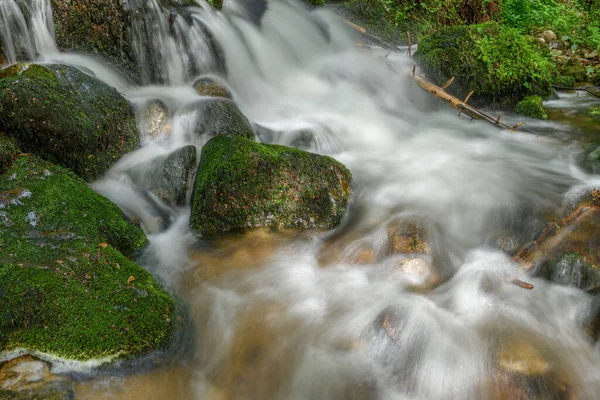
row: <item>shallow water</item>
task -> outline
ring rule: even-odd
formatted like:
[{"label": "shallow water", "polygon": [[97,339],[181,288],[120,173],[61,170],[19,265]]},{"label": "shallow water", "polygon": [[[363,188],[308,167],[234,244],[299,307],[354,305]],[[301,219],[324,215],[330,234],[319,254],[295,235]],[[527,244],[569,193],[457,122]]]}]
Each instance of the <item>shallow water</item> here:
[{"label": "shallow water", "polygon": [[[85,69],[116,88],[141,109],[149,100],[160,99],[169,107],[171,132],[153,139],[143,133],[143,148],[123,158],[94,188],[140,219],[152,243],[141,262],[188,304],[194,323],[191,345],[185,358],[146,373],[87,379],[77,385],[77,399],[339,399],[596,398],[600,390],[600,353],[586,331],[594,298],[581,291],[530,277],[512,260],[504,242],[513,242],[516,249],[539,233],[547,215],[560,214],[600,181],[582,162],[583,134],[565,122],[528,123],[534,133],[501,131],[480,122],[457,117],[453,111],[437,107],[407,77],[413,62],[404,55],[358,50],[351,32],[334,16],[322,10],[310,11],[296,1],[272,1],[258,28],[239,7],[227,7],[222,13],[204,12],[198,7],[187,8],[188,18],[177,18],[173,33],[159,25],[152,36],[160,52],[159,71],[145,71],[149,85],[137,86],[99,61],[85,56],[39,51],[41,61],[70,63]],[[289,145],[301,129],[315,134],[309,150],[332,156],[347,165],[354,175],[352,204],[343,225],[333,232],[274,233],[262,230],[209,242],[199,238],[188,230],[189,207],[161,206],[174,222],[162,232],[154,221],[156,206],[136,192],[124,170],[192,143],[200,149],[206,139],[189,135],[198,115],[190,105],[203,100],[191,87],[197,77],[204,74],[220,79],[231,92],[234,100],[257,128],[263,126],[261,140]],[[390,251],[390,225],[398,221],[416,221],[426,232],[427,254],[406,254]],[[221,47],[227,73],[219,73],[206,41],[207,29]],[[152,1],[147,20],[159,21],[170,12]],[[550,108],[569,109],[573,100],[563,96]],[[535,285],[528,291],[509,282],[515,278]],[[140,50],[149,46],[148,37],[139,36]]]}]

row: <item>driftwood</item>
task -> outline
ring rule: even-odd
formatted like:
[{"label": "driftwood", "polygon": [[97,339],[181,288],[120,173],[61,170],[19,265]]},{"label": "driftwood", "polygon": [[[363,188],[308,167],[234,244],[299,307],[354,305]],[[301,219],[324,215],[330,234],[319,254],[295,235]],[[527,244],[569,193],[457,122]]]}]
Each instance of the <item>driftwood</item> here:
[{"label": "driftwood", "polygon": [[592,215],[600,210],[600,192],[596,188],[592,192],[593,201],[580,206],[571,214],[557,222],[549,223],[540,235],[531,243],[526,246],[513,257],[513,261],[519,263],[524,270],[529,271],[552,249],[559,245],[567,236],[571,229],[583,219]]},{"label": "driftwood", "polygon": [[494,118],[475,108],[467,104],[467,103],[473,92],[470,92],[466,99],[463,101],[451,95],[443,89],[447,87],[453,82],[454,78],[450,79],[442,88],[428,81],[421,76],[415,73],[415,68],[413,68],[412,72],[409,74],[411,78],[417,82],[421,88],[459,111],[459,115],[463,113],[473,119],[482,120],[486,121],[498,128],[514,131],[520,126],[524,124],[523,121],[511,127],[500,122],[500,116]]},{"label": "driftwood", "polygon": [[600,95],[590,90],[588,89],[590,88],[576,88],[559,86],[553,85],[553,88],[557,90],[566,91],[584,91],[596,97],[600,98]]}]

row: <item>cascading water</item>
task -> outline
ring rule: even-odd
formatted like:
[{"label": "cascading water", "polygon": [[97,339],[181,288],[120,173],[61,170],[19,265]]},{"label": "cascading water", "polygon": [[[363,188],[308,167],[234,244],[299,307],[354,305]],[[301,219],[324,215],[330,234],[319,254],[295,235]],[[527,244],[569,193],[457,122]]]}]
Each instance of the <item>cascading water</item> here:
[{"label": "cascading water", "polygon": [[[146,266],[178,293],[190,306],[196,324],[194,346],[190,357],[147,377],[100,378],[80,384],[77,398],[314,399],[451,399],[550,398],[556,394],[594,400],[600,392],[600,354],[583,329],[593,305],[592,297],[576,289],[559,286],[529,276],[495,245],[499,236],[514,235],[532,239],[544,211],[565,207],[583,190],[600,182],[577,167],[577,152],[549,138],[499,131],[481,123],[470,122],[444,110],[432,110],[406,75],[413,65],[405,55],[360,51],[344,25],[328,11],[311,10],[292,0],[271,1],[259,24],[239,6],[226,6],[223,12],[204,11],[199,7],[179,8],[176,16],[153,0],[133,26],[139,65],[155,64],[158,78],[148,71],[145,79],[166,85],[134,87],[115,73],[82,56],[56,54],[52,60],[84,66],[118,89],[140,107],[157,98],[169,107],[171,132],[152,139],[144,136],[145,147],[125,157],[94,187],[128,212],[139,216],[152,242],[145,259]],[[203,100],[190,86],[200,74],[210,74],[229,88],[236,103],[257,129],[263,141],[290,145],[299,132],[309,132],[312,151],[330,155],[346,164],[354,175],[354,203],[345,224],[333,235],[313,233],[294,238],[258,239],[240,240],[230,247],[197,253],[198,239],[188,231],[189,206],[173,208],[142,196],[126,170],[189,144],[201,147],[206,139],[189,134],[197,118],[211,118],[195,111],[194,105]],[[341,256],[322,266],[321,255],[334,238],[346,238],[348,253],[367,243],[376,253],[385,253],[388,224],[399,219],[419,220],[429,231],[431,254],[425,257],[446,281],[431,290],[414,289],[432,277],[412,274],[396,267],[407,258],[401,255],[382,257],[357,266]],[[172,221],[165,231],[151,223],[158,206]],[[25,39],[24,16],[10,22],[21,29],[10,37],[37,43],[44,41]],[[506,282],[512,277],[534,284],[532,292]]]}]

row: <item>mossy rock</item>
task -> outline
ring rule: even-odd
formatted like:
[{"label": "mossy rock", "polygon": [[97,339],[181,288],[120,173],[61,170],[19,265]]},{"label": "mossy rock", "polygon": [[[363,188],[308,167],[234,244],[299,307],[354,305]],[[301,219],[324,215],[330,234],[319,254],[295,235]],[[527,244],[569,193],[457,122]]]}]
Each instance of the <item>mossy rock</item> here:
[{"label": "mossy rock", "polygon": [[16,142],[14,138],[6,137],[0,131],[0,174],[4,173],[7,169],[11,167],[13,163],[20,151]]},{"label": "mossy rock", "polygon": [[291,228],[332,228],[340,223],[346,209],[350,192],[351,174],[343,165],[332,158],[282,146],[260,144],[240,137],[223,135],[213,138],[203,147],[193,193],[190,225],[195,230],[207,236],[254,227]]},{"label": "mossy rock", "polygon": [[196,81],[193,86],[197,93],[202,96],[215,97],[220,97],[232,99],[231,93],[224,87],[217,82],[209,78],[201,78]]},{"label": "mossy rock", "polygon": [[81,360],[127,358],[166,348],[175,333],[177,307],[171,297],[160,287],[149,273],[128,258],[140,252],[147,245],[147,239],[141,230],[125,218],[119,208],[104,197],[94,192],[79,178],[70,171],[33,156],[22,156],[17,159],[12,167],[0,177],[0,352],[22,349],[67,359]]},{"label": "mossy rock", "polygon": [[515,113],[532,118],[539,119],[547,119],[548,117],[543,107],[543,102],[540,96],[529,96],[518,102],[513,111]]},{"label": "mossy rock", "polygon": [[224,99],[206,99],[184,109],[181,113],[197,112],[197,121],[194,130],[194,134],[209,137],[225,134],[230,134],[254,140],[255,134],[247,118],[241,112],[234,102]]},{"label": "mossy rock", "polygon": [[71,169],[86,180],[91,180],[101,176],[118,158],[139,146],[139,135],[133,106],[113,88],[73,67],[58,65],[41,65],[21,63],[0,71],[0,130],[9,136],[14,137],[23,151],[33,153],[43,158]]},{"label": "mossy rock", "polygon": [[117,64],[125,67],[130,71],[135,71],[135,56],[130,42],[131,12],[126,6],[126,2],[119,0],[104,0],[91,2],[87,0],[51,0],[56,41],[59,48],[64,51],[100,54]]},{"label": "mossy rock", "polygon": [[534,38],[521,35],[518,31],[492,23],[478,25],[446,27],[422,39],[415,55],[416,59],[437,84],[442,84],[451,78],[456,77],[448,91],[460,98],[465,98],[471,90],[475,92],[470,102],[478,106],[511,107],[527,96],[537,95],[544,99],[552,94],[552,83],[557,75],[556,68],[551,58],[549,50],[539,47]]}]

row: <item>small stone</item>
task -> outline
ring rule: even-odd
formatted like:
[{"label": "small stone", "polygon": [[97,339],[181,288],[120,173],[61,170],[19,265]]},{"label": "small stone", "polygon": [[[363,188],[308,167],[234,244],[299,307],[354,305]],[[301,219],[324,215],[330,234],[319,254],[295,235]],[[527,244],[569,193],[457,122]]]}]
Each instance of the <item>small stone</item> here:
[{"label": "small stone", "polygon": [[143,116],[144,129],[148,134],[154,138],[158,137],[165,129],[169,115],[169,109],[161,100],[154,100],[149,103],[144,111]]},{"label": "small stone", "polygon": [[425,231],[423,227],[416,223],[410,221],[400,220],[388,225],[387,230],[388,242],[387,255],[390,255],[402,253],[406,254],[419,253],[429,253],[429,247],[426,242]]},{"label": "small stone", "polygon": [[511,341],[502,344],[497,354],[497,363],[499,368],[505,371],[527,376],[538,376],[546,374],[550,369],[550,365],[539,350],[531,344],[523,341]]},{"label": "small stone", "polygon": [[195,82],[193,86],[197,93],[202,96],[215,97],[222,97],[230,99],[232,98],[231,93],[225,88],[211,79],[209,78],[201,78]]},{"label": "small stone", "polygon": [[433,271],[431,265],[421,258],[412,258],[399,261],[395,266],[398,269],[408,274],[421,277],[425,277],[431,275]]},{"label": "small stone", "polygon": [[555,40],[553,40],[549,42],[549,48],[552,50],[559,50],[563,48],[564,47],[561,41]]},{"label": "small stone", "polygon": [[540,44],[546,44],[546,42],[544,38],[542,37],[538,37],[537,40]]},{"label": "small stone", "polygon": [[547,42],[549,43],[557,40],[557,35],[551,30],[546,30],[541,33],[541,38],[542,38]]},{"label": "small stone", "polygon": [[593,51],[584,53],[584,57],[587,59],[594,59],[598,57],[598,52],[597,50],[593,50]]}]

